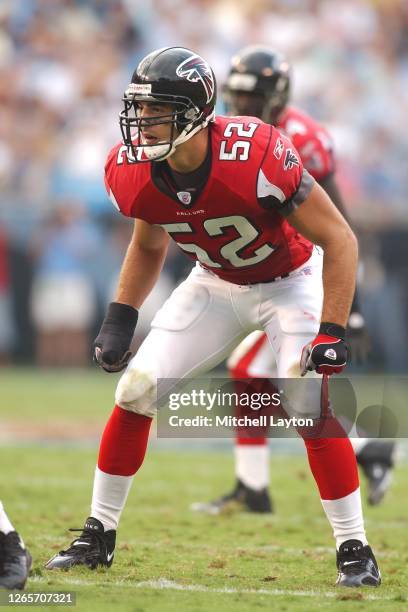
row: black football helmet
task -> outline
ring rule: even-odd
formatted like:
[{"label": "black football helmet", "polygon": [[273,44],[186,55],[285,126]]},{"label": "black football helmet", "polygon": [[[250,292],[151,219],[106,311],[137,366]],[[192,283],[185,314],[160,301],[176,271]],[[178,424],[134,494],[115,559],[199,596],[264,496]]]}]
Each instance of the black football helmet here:
[{"label": "black football helmet", "polygon": [[[186,141],[199,131],[207,126],[215,117],[214,109],[216,101],[216,81],[212,69],[204,59],[191,50],[181,47],[167,47],[148,54],[139,64],[133,74],[131,82],[124,94],[124,108],[120,115],[120,124],[124,144],[128,147],[128,157],[135,161],[163,160],[173,154],[177,146]],[[140,102],[163,103],[173,107],[172,113],[154,117],[154,124],[171,124],[171,134],[168,141],[151,144],[144,143],[142,129],[152,124],[152,118],[141,118],[138,111]]]},{"label": "black football helmet", "polygon": [[289,100],[290,88],[290,65],[282,55],[267,47],[261,46],[250,46],[241,50],[232,58],[230,71],[224,89],[224,100],[229,114],[236,115],[245,115],[256,116],[266,122],[275,124]]}]

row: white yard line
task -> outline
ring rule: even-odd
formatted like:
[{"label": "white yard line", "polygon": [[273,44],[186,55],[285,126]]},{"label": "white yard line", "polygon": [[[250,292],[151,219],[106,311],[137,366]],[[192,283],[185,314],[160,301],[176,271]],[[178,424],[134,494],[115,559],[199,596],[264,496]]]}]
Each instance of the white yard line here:
[{"label": "white yard line", "polygon": [[[335,592],[310,590],[305,591],[286,589],[243,589],[226,587],[218,588],[213,588],[195,584],[185,585],[174,582],[164,578],[159,579],[132,583],[123,581],[109,581],[108,586],[116,586],[122,588],[136,589],[167,590],[173,590],[195,592],[239,595],[243,594],[256,595],[285,596],[306,597],[336,599],[337,597],[347,593],[344,589],[340,589]],[[98,587],[95,581],[81,579],[69,578],[62,576],[55,580],[61,584],[65,584],[71,586],[81,586]],[[387,596],[383,597],[364,592],[360,601],[368,600],[373,601],[390,601],[396,599],[392,596]],[[36,583],[49,583],[50,577],[44,577],[36,576],[30,579],[29,584]]]}]

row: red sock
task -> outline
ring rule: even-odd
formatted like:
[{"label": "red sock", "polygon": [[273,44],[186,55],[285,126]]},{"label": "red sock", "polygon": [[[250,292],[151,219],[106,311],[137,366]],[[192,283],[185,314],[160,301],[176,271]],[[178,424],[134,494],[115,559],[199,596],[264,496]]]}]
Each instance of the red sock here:
[{"label": "red sock", "polygon": [[314,438],[304,439],[310,467],[320,492],[320,498],[324,500],[332,500],[339,499],[348,495],[357,489],[359,485],[356,457],[350,441],[346,436],[341,438]]},{"label": "red sock", "polygon": [[125,410],[116,405],[105,427],[101,440],[98,461],[98,468],[104,472],[113,475],[130,476],[135,474],[142,464],[145,456],[151,423],[152,419],[148,417]]},{"label": "red sock", "polygon": [[264,437],[252,437],[254,438],[248,437],[249,438],[237,436],[235,440],[236,445],[249,446],[251,446],[266,445],[267,441],[268,440]]}]

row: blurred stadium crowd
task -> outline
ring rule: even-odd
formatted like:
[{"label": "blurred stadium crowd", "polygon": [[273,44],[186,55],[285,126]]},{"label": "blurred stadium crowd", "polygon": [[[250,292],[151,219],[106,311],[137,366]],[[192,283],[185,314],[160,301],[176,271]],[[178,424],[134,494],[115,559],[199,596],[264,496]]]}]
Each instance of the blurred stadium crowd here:
[{"label": "blurred stadium crowd", "polygon": [[[0,9],[0,363],[37,361],[41,365],[79,365],[89,363],[89,343],[112,291],[132,224],[118,216],[105,195],[102,172],[107,151],[120,137],[117,118],[121,105],[121,96],[138,61],[153,48],[180,44],[198,51],[211,63],[222,86],[232,54],[246,44],[259,43],[270,45],[286,53],[294,67],[293,101],[327,126],[335,140],[340,183],[360,241],[364,270],[361,281],[362,308],[369,324],[373,347],[369,368],[397,372],[407,372],[408,266],[408,174],[403,160],[408,158],[408,141],[405,130],[408,101],[408,4],[401,0],[221,0],[1,0]],[[145,311],[138,339],[146,332],[150,315],[189,267],[189,262],[172,248],[161,283]],[[224,112],[221,98],[216,110]]]}]

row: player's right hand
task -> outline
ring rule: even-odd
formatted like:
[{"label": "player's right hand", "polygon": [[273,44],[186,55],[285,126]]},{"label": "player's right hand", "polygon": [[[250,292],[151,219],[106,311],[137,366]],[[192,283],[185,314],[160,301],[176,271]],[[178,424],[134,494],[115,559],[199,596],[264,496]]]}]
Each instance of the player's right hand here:
[{"label": "player's right hand", "polygon": [[98,335],[94,342],[94,361],[107,372],[112,373],[118,372],[124,369],[128,364],[132,354],[130,350],[130,346],[134,333],[138,317],[138,311],[130,305],[115,302],[109,304],[108,310]]}]

